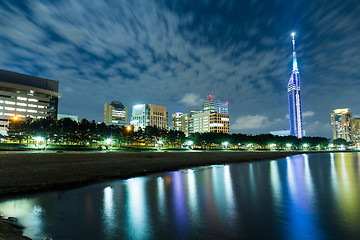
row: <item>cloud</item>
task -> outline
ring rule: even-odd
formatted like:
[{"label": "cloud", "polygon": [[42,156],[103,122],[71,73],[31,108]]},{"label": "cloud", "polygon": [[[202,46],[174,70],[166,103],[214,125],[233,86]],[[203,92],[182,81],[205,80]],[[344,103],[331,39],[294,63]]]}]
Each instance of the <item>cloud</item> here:
[{"label": "cloud", "polygon": [[[186,111],[201,107],[201,97],[211,93],[229,102],[230,119],[241,119],[245,116],[259,116],[254,119],[260,124],[262,132],[288,127],[288,122],[277,118],[287,113],[286,87],[291,69],[291,40],[289,34],[295,26],[297,34],[297,53],[301,75],[304,118],[312,119],[316,117],[319,122],[326,122],[332,110],[342,106],[358,109],[356,103],[360,101],[358,80],[360,76],[358,65],[360,33],[357,29],[360,17],[356,1],[315,1],[305,0],[299,13],[300,3],[288,3],[280,0],[271,5],[263,1],[221,1],[217,0],[195,1],[133,0],[101,1],[91,4],[84,0],[72,1],[47,1],[33,0],[19,4],[15,1],[1,1],[0,6],[0,68],[58,80],[62,97],[59,102],[60,113],[76,114],[81,118],[103,120],[103,103],[118,100],[129,106],[139,103],[152,103],[166,106],[170,114],[181,108]],[[238,131],[244,128],[239,125],[235,120],[233,130]],[[249,125],[248,130],[257,131]]]},{"label": "cloud", "polygon": [[309,117],[311,117],[315,115],[315,112],[311,111],[306,111],[302,113],[302,115],[304,118]]},{"label": "cloud", "polygon": [[231,124],[231,128],[234,130],[239,130],[258,129],[262,129],[270,126],[271,124],[268,117],[267,116],[257,115],[248,115],[244,116],[240,116],[234,121],[236,122]]},{"label": "cloud", "polygon": [[[305,118],[311,117],[315,115],[315,112],[313,111],[306,111],[302,113],[302,117]],[[289,119],[289,114],[286,114],[285,117],[287,119]]]},{"label": "cloud", "polygon": [[192,93],[188,93],[184,95],[184,97],[179,101],[182,103],[188,106],[193,107],[201,107],[201,104],[205,101],[201,97],[196,94]]}]

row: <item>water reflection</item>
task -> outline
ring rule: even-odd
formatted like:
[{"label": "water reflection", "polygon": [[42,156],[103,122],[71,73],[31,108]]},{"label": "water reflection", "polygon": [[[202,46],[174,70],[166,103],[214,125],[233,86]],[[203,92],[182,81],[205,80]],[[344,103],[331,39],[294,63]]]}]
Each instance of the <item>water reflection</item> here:
[{"label": "water reflection", "polygon": [[360,173],[360,153],[335,153],[333,154],[299,155],[272,161],[196,168],[95,185],[67,192],[60,197],[55,193],[39,194],[21,198],[0,201],[0,212],[6,215],[18,217],[27,228],[25,234],[36,239],[46,236],[56,239],[201,239],[207,238],[230,239],[324,239],[334,238],[360,239]]},{"label": "water reflection", "polygon": [[147,210],[147,196],[145,192],[145,182],[143,178],[134,178],[127,180],[126,190],[127,192],[127,200],[126,204],[128,215],[127,213],[126,219],[129,226],[128,233],[131,239],[147,239],[147,233],[149,232],[148,227],[148,223],[147,219],[148,215]]}]

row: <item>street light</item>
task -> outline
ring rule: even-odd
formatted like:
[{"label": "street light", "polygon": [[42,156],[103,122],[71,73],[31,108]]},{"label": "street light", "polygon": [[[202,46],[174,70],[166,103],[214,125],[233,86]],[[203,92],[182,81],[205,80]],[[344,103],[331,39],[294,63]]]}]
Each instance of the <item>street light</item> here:
[{"label": "street light", "polygon": [[229,144],[228,142],[224,142],[223,145],[226,149],[227,148]]},{"label": "street light", "polygon": [[303,148],[308,148],[308,144],[306,143],[304,143],[303,146]]},{"label": "street light", "polygon": [[44,140],[44,138],[40,136],[36,136],[38,137],[35,137],[36,145],[37,148],[39,148],[39,143]]},{"label": "street light", "polygon": [[273,143],[269,145],[271,149],[272,149],[276,148],[276,144],[274,143]]}]

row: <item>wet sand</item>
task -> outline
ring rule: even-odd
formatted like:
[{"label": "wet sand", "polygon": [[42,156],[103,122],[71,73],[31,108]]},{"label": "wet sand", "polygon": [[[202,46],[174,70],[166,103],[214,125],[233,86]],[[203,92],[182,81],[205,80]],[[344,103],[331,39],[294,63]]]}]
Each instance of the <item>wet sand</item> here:
[{"label": "wet sand", "polygon": [[231,151],[201,152],[193,151],[195,152],[109,152],[43,153],[6,153],[0,154],[0,196],[7,196],[17,194],[29,193],[52,190],[60,190],[72,188],[83,185],[113,179],[124,179],[137,176],[145,175],[151,173],[160,172],[198,166],[220,164],[245,162],[283,158],[292,155],[298,154],[300,152],[235,152]]}]

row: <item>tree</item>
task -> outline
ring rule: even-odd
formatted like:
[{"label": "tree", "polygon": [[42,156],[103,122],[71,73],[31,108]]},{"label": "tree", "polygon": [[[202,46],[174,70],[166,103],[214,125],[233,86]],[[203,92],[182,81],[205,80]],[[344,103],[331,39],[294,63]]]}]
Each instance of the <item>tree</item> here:
[{"label": "tree", "polygon": [[349,145],[349,141],[348,143],[345,139],[339,138],[335,139],[334,139],[332,143],[337,146],[342,146],[340,145],[347,146]]}]

